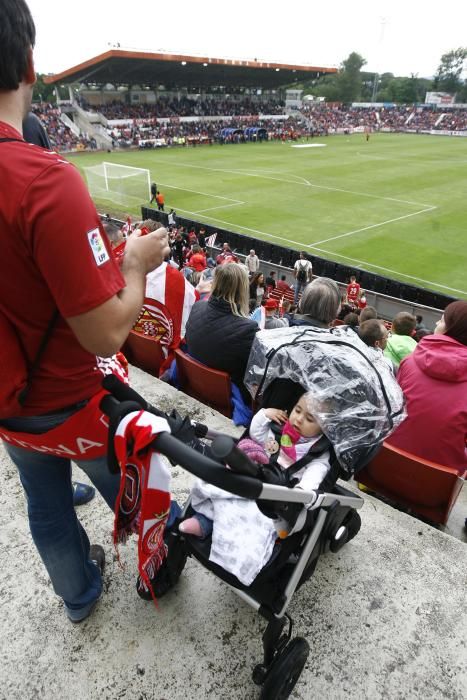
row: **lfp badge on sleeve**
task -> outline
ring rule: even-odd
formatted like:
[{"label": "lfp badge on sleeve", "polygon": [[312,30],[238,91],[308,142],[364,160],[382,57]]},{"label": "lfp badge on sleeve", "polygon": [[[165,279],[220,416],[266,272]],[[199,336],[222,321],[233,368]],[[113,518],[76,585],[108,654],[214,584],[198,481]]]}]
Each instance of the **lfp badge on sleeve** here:
[{"label": "lfp badge on sleeve", "polygon": [[97,228],[87,233],[89,243],[94,256],[95,261],[98,266],[103,264],[109,260],[109,255],[106,248],[100,232],[98,228]]}]

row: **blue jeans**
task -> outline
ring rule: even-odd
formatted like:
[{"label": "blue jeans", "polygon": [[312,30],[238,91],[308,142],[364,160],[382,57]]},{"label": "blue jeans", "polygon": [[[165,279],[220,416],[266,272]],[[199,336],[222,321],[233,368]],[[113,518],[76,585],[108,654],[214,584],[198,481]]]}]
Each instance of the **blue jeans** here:
[{"label": "blue jeans", "polygon": [[301,282],[297,281],[295,282],[294,295],[294,303],[297,304],[298,302],[298,298],[300,294],[304,290],[308,283],[309,282]]},{"label": "blue jeans", "polygon": [[[101,571],[89,559],[90,541],[75,513],[71,479],[71,463],[69,459],[53,456],[4,443],[6,450],[18,469],[21,482],[26,494],[31,535],[50,577],[55,593],[61,597],[69,610],[85,614],[100,596],[102,591]],[[75,462],[88,476],[113,511],[119,488],[120,475],[109,473],[106,456],[92,460],[81,460]],[[10,419],[2,422],[7,428],[27,433],[44,433],[65,421],[75,411],[71,410],[43,416]]]}]

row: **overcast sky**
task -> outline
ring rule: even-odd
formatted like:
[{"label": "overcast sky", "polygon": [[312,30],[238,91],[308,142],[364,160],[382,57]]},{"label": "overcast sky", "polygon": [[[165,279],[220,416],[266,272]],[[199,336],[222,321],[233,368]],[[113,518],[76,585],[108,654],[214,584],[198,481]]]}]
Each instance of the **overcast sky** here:
[{"label": "overcast sky", "polygon": [[120,43],[121,48],[196,54],[210,57],[255,58],[287,63],[310,64],[316,66],[337,66],[354,50],[367,60],[366,71],[391,72],[399,76],[415,73],[422,77],[431,77],[436,71],[442,54],[467,44],[467,0],[451,0],[446,3],[415,2],[408,0],[391,0],[384,2],[358,0],[354,2],[299,0],[293,3],[237,0],[231,3],[212,0],[174,0],[170,2],[134,0],[121,1],[83,0],[69,4],[48,0],[28,0],[36,24],[37,36],[35,53],[36,71],[43,73],[57,73],[108,50],[111,44]]}]

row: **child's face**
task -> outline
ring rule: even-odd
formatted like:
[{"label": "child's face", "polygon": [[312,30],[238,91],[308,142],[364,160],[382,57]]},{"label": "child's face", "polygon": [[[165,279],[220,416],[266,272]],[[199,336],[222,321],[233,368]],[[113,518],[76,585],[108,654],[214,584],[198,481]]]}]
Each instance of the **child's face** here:
[{"label": "child's face", "polygon": [[304,396],[302,396],[292,410],[289,419],[290,424],[299,432],[302,437],[312,438],[322,432],[320,427],[313,415],[309,411]]}]

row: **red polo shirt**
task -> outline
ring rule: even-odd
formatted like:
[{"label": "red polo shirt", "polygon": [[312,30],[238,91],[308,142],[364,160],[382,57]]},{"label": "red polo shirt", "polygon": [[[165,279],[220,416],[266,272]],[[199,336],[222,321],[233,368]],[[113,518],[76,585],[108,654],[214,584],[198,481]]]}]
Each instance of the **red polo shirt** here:
[{"label": "red polo shirt", "polygon": [[[23,141],[0,142],[0,242],[3,263],[0,278],[0,311],[15,327],[28,362],[32,363],[54,310],[58,308],[61,316],[53,332],[34,378],[22,415],[33,415],[51,412],[90,397],[99,389],[102,376],[97,369],[95,356],[83,349],[64,319],[87,312],[107,301],[126,285],[113,257],[94,205],[78,171],[59,155]],[[0,121],[0,138],[21,139],[21,135],[9,125]]]}]

